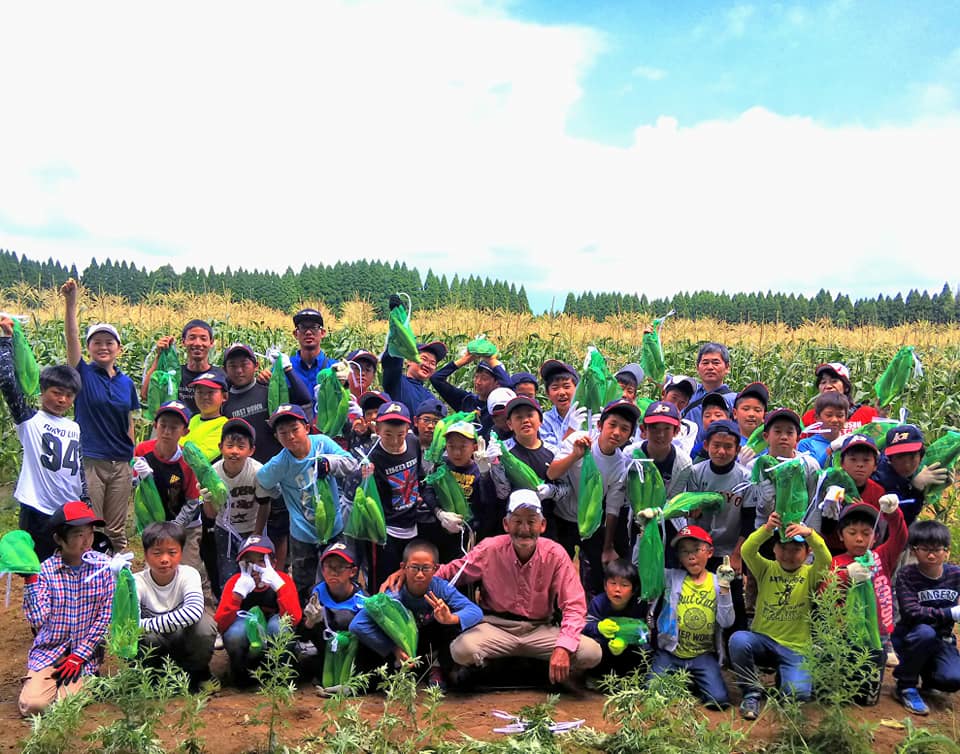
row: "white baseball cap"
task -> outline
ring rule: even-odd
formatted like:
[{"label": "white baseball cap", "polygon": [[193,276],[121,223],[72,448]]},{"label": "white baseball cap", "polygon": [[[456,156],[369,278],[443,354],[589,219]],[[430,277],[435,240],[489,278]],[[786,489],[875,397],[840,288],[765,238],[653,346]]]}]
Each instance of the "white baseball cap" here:
[{"label": "white baseball cap", "polygon": [[106,323],[97,323],[89,326],[87,330],[85,342],[89,343],[90,340],[95,334],[103,332],[107,333],[116,339],[118,344],[122,343],[118,330],[113,325]]},{"label": "white baseball cap", "polygon": [[515,391],[509,388],[500,387],[491,391],[487,399],[487,410],[492,415],[496,410],[500,410],[504,409],[509,401],[516,397]]},{"label": "white baseball cap", "polygon": [[524,489],[519,489],[514,491],[510,495],[507,510],[508,515],[511,514],[521,508],[527,508],[534,509],[542,515],[542,508],[540,500],[535,491]]}]

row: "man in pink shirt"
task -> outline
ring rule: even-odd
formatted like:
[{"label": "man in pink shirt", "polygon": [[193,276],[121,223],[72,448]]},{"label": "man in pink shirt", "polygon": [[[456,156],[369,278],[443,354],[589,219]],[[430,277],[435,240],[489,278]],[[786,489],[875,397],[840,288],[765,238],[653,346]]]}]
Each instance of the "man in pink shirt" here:
[{"label": "man in pink shirt", "polygon": [[[465,666],[478,666],[491,659],[514,656],[530,657],[549,661],[549,679],[552,684],[565,683],[570,677],[598,664],[601,658],[601,645],[581,633],[586,623],[586,599],[577,573],[563,546],[541,536],[546,524],[537,494],[529,490],[517,490],[510,495],[504,528],[507,534],[484,539],[465,557],[439,567],[436,576],[449,581],[463,569],[458,580],[468,583],[482,582],[480,605],[484,612],[484,621],[457,636],[449,649],[455,662]],[[555,606],[562,612],[560,627],[551,624]]]}]

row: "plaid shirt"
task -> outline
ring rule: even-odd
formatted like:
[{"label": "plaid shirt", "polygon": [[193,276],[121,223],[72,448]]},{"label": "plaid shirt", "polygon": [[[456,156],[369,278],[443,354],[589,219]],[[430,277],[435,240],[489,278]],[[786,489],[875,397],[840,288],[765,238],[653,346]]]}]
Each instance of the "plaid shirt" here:
[{"label": "plaid shirt", "polygon": [[65,565],[58,551],[42,563],[38,581],[25,585],[23,605],[25,616],[30,624],[37,632],[28,656],[28,670],[37,671],[56,663],[72,652],[86,661],[81,674],[92,675],[98,671],[101,659],[97,650],[105,638],[110,623],[114,578],[107,568],[86,584],[84,580],[100,567],[86,563],[77,568]]}]

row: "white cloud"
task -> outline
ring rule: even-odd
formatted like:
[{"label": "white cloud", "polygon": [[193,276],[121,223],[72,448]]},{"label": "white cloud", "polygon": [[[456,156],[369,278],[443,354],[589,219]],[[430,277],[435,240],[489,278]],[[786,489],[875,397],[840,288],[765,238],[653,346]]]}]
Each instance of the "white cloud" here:
[{"label": "white cloud", "polygon": [[45,12],[24,4],[7,12],[0,70],[23,72],[5,79],[5,113],[0,152],[0,245],[34,257],[84,263],[92,256],[158,264],[273,268],[357,258],[401,259],[426,271],[510,277],[514,270],[539,270],[541,277],[518,279],[533,296],[585,289],[642,291],[655,296],[684,289],[816,291],[821,286],[854,291],[861,280],[906,291],[921,274],[939,281],[958,243],[950,181],[960,170],[960,120],[955,115],[902,128],[837,128],[755,109],[728,120],[685,126],[669,118],[639,128],[629,149],[568,137],[565,122],[581,95],[581,81],[604,41],[586,28],[545,26],[513,20],[500,7],[392,2],[285,4],[266,12],[260,4],[169,4],[147,16],[141,6],[65,5],[54,26]]},{"label": "white cloud", "polygon": [[662,80],[667,76],[667,72],[665,70],[650,66],[640,65],[635,67],[632,71],[633,76],[651,81],[658,81]]}]

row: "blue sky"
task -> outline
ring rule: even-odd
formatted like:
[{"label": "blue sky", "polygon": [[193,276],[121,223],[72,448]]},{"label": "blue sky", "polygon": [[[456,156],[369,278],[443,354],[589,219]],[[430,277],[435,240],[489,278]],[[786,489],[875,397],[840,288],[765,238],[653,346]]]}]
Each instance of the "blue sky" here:
[{"label": "blue sky", "polygon": [[812,294],[822,287],[862,297],[960,283],[956,270],[955,176],[960,174],[960,20],[956,3],[832,2],[440,2],[303,0],[265,8],[254,2],[171,3],[150,11],[126,3],[62,4],[52,25],[49,6],[26,4],[5,11],[5,43],[0,50],[6,110],[0,147],[0,247],[79,264],[108,257],[147,265],[283,268],[342,259],[401,259],[425,272],[500,277],[524,285],[536,309],[562,302],[568,290],[619,290],[663,297],[681,290],[781,290]]}]

